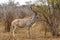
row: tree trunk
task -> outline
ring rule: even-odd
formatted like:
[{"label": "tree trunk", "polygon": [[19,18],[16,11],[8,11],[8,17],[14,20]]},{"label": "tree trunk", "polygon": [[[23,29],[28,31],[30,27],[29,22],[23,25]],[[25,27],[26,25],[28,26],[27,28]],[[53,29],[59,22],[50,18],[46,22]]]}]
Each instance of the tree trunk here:
[{"label": "tree trunk", "polygon": [[10,31],[10,26],[8,25],[10,25],[8,21],[6,22],[5,23],[5,31],[8,32]]},{"label": "tree trunk", "polygon": [[58,30],[58,26],[56,25],[50,24],[49,27],[50,25],[50,30],[53,36],[59,36]]}]

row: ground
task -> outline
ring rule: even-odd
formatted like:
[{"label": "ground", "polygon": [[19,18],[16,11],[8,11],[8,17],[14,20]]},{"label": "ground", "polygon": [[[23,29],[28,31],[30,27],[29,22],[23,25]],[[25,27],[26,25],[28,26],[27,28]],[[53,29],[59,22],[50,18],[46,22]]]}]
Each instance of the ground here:
[{"label": "ground", "polygon": [[[30,33],[31,37],[32,38],[28,39],[27,35],[28,36],[27,30],[28,32],[27,28],[17,28],[15,32],[15,39],[14,40],[60,40],[60,37],[53,37],[50,32],[47,32],[46,36],[45,37],[45,33],[42,23],[40,24],[38,21],[36,24],[35,22],[31,28],[30,29]],[[12,38],[10,36],[10,32],[5,32],[4,30],[5,26],[3,25],[4,24],[0,22],[0,40],[12,40]]]}]

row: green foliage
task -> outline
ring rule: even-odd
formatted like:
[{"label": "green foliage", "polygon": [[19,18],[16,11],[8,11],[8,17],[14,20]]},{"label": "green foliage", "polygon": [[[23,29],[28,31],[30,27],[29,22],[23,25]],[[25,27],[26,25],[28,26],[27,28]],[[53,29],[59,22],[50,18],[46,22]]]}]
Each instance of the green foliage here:
[{"label": "green foliage", "polygon": [[51,15],[48,11],[49,11],[48,8],[48,6],[32,6],[33,10],[37,12],[44,20],[45,16],[48,17],[52,16]]},{"label": "green foliage", "polygon": [[[60,15],[59,17],[60,13],[60,0],[47,0],[48,2],[48,6],[43,5],[41,6],[32,6],[32,7],[40,16],[43,21],[47,23],[47,26],[48,24],[52,34],[57,36],[58,34],[59,36],[58,30],[57,32],[58,28],[56,27],[58,27],[60,20],[59,22],[60,18]],[[50,5],[51,5],[51,6],[50,7]]]}]

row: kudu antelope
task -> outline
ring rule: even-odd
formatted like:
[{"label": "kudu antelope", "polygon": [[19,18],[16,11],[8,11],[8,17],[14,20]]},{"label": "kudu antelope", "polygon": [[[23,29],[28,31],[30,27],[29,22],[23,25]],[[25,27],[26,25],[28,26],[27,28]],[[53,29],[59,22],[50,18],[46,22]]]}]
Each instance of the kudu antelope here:
[{"label": "kudu antelope", "polygon": [[11,22],[11,32],[13,33],[13,37],[15,37],[15,34],[14,33],[17,27],[24,28],[24,27],[28,27],[28,34],[29,34],[28,38],[30,38],[30,28],[35,22],[38,18],[37,14],[34,13],[34,15],[32,17],[20,19],[16,19]]}]

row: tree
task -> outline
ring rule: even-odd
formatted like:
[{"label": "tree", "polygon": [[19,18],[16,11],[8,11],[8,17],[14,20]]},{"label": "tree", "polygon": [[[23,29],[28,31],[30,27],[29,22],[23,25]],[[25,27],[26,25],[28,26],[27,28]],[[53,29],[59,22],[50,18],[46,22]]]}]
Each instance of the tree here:
[{"label": "tree", "polygon": [[[13,17],[14,15],[12,10],[15,8],[12,8],[16,6],[17,5],[13,2],[15,1],[9,0],[8,4],[7,5],[3,5],[4,9],[3,7],[4,11],[5,16],[4,14],[5,24],[5,31],[9,31],[8,32],[10,31],[11,22],[13,19]],[[9,10],[8,11],[8,9],[9,9]]]},{"label": "tree", "polygon": [[[60,36],[58,32],[58,26],[60,21],[59,21],[60,17],[57,16],[59,15],[59,12],[58,12],[59,11],[59,6],[57,6],[56,4],[59,3],[59,0],[58,1],[57,0],[50,0],[49,1],[47,0],[48,5],[41,5],[41,6],[32,6],[33,9],[40,15],[41,19],[43,22],[46,22],[47,25],[47,24],[53,36],[54,35],[54,36]],[[42,1],[42,0],[38,0],[41,1],[44,4],[45,1]],[[59,4],[58,4],[59,5]],[[57,11],[58,10],[58,11]]]}]

